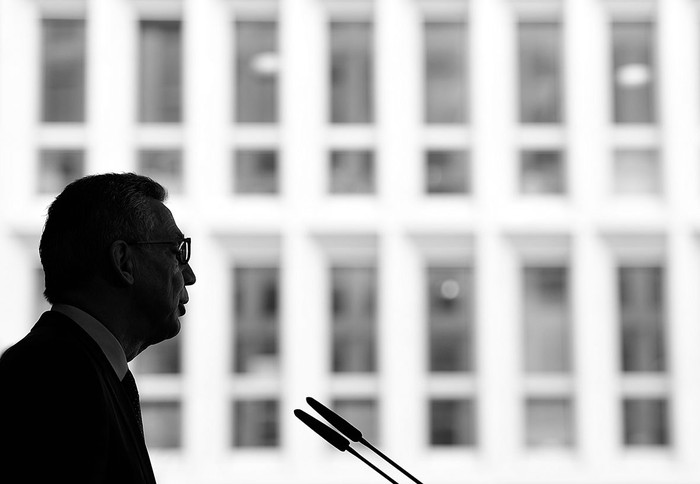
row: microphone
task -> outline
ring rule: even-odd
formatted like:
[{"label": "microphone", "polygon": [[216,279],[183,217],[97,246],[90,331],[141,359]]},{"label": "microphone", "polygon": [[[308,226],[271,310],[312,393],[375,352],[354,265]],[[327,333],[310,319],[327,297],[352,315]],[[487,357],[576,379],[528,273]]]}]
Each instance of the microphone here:
[{"label": "microphone", "polygon": [[361,443],[412,480],[417,484],[423,484],[423,483],[371,444],[362,436],[362,432],[351,424],[338,414],[313,398],[308,396],[306,399],[307,403],[323,417],[327,421],[334,427],[352,441]]},{"label": "microphone", "polygon": [[342,452],[347,451],[362,461],[389,481],[394,484],[399,484],[393,479],[361,455],[350,446],[350,442],[346,438],[336,431],[300,409],[294,410],[294,415],[328,442]]}]

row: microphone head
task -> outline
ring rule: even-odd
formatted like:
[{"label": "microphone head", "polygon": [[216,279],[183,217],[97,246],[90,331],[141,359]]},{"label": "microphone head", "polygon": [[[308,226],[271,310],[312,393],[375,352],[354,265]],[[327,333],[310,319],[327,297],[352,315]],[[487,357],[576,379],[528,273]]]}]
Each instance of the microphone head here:
[{"label": "microphone head", "polygon": [[313,398],[308,396],[306,400],[309,405],[334,427],[352,441],[357,443],[362,437],[362,432],[347,421],[335,412]]},{"label": "microphone head", "polygon": [[314,431],[328,442],[339,450],[343,452],[349,448],[350,443],[347,439],[330,427],[300,409],[296,409],[294,412],[295,416],[298,418]]}]

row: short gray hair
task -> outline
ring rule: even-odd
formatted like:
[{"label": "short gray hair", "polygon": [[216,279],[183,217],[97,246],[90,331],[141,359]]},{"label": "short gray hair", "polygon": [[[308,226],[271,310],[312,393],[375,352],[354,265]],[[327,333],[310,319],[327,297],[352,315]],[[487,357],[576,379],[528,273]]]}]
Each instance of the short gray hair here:
[{"label": "short gray hair", "polygon": [[45,275],[45,298],[52,304],[59,303],[63,290],[81,288],[108,263],[108,249],[115,240],[131,242],[148,238],[156,223],[156,217],[149,205],[149,200],[165,201],[167,193],[164,187],[150,178],[132,173],[108,173],[81,178],[68,185],[49,207],[46,221],[40,243],[39,252]]}]

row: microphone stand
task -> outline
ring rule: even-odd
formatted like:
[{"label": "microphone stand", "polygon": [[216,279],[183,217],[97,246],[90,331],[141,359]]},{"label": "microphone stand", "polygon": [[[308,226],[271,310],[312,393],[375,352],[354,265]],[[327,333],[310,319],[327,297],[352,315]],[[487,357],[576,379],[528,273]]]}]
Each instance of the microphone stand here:
[{"label": "microphone stand", "polygon": [[349,441],[338,432],[300,409],[295,409],[294,414],[310,428],[332,445],[342,452],[347,451],[359,459],[393,484],[400,484],[384,472],[365,458],[354,449],[350,445]]},{"label": "microphone stand", "polygon": [[395,462],[378,449],[365,439],[361,438],[359,442],[372,451],[395,468],[397,469],[412,480],[417,484],[424,484],[416,478],[401,466]]},{"label": "microphone stand", "polygon": [[347,451],[362,461],[381,475],[394,484],[398,483],[352,448],[349,441],[358,442],[373,452],[408,477],[417,484],[424,484],[414,476],[375,447],[363,437],[361,431],[348,422],[342,417],[327,407],[311,397],[306,397],[307,403],[339,431],[337,431],[301,410],[297,409],[293,413],[308,426],[340,451]]},{"label": "microphone stand", "polygon": [[384,472],[365,458],[359,453],[354,449],[352,447],[348,447],[347,451],[349,452],[384,477],[389,481],[394,484],[398,484],[398,482],[389,476]]},{"label": "microphone stand", "polygon": [[408,477],[417,484],[424,484],[398,464],[391,459],[365,439],[363,437],[361,431],[348,422],[338,414],[318,401],[311,397],[306,398],[307,403],[331,424],[349,439],[355,442],[359,442]]}]

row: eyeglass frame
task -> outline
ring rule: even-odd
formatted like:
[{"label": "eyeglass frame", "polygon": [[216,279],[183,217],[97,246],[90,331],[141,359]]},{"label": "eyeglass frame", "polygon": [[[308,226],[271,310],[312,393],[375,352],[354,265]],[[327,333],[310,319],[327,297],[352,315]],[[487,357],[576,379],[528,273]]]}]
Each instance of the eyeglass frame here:
[{"label": "eyeglass frame", "polygon": [[[176,257],[178,261],[181,265],[187,265],[191,257],[191,237],[184,237],[178,240],[162,241],[141,241],[131,242],[130,245],[149,245],[172,244],[177,244],[177,250]],[[184,243],[186,247],[186,253],[187,257],[184,261],[182,255],[182,247]]]}]

